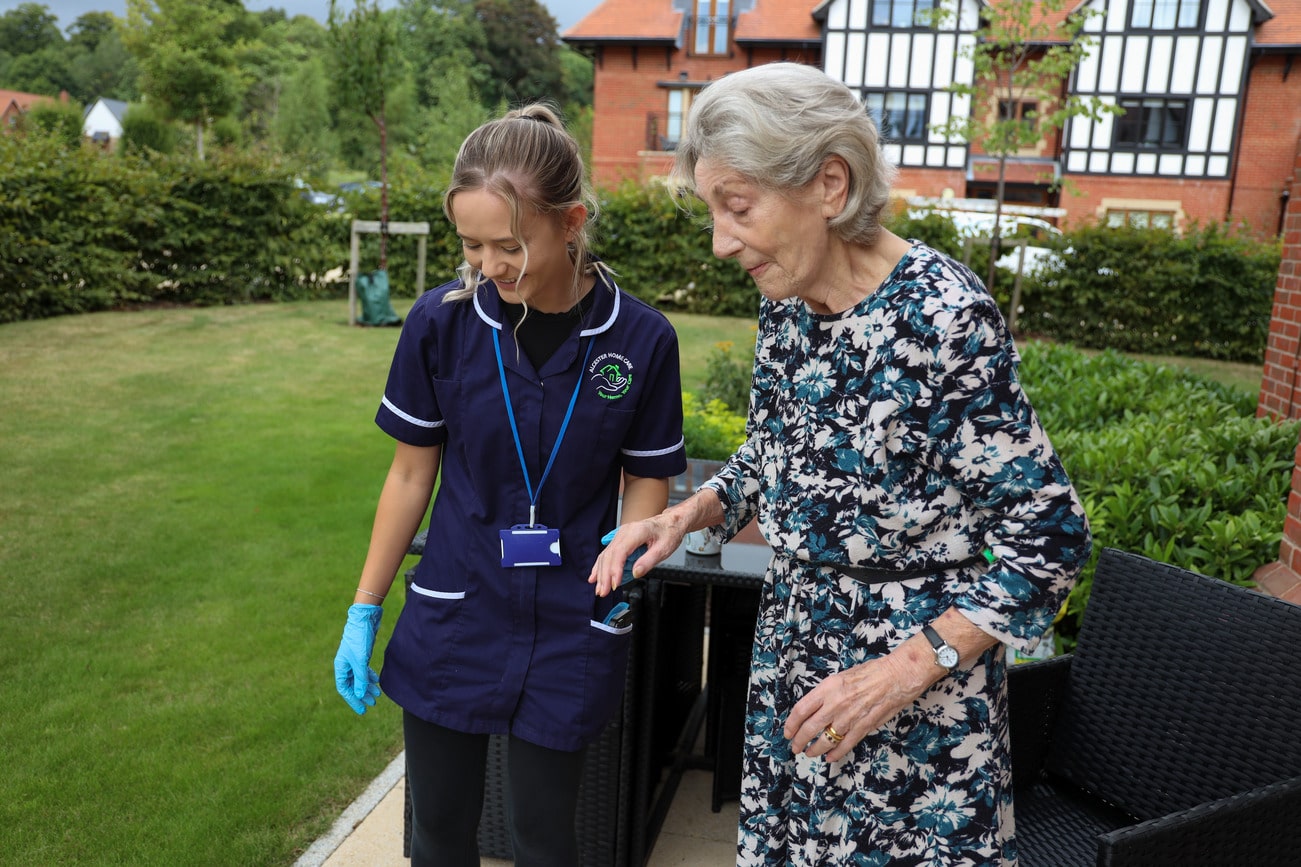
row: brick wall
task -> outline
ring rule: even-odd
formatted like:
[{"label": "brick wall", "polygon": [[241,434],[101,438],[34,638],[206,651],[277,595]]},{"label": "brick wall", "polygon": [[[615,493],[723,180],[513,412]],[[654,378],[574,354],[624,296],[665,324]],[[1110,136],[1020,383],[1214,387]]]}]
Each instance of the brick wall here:
[{"label": "brick wall", "polygon": [[697,83],[715,80],[730,72],[779,60],[820,64],[820,57],[776,48],[734,49],[729,56],[696,56],[681,50],[659,47],[606,45],[599,50],[594,85],[594,123],[592,143],[592,179],[596,186],[610,188],[627,179],[643,182],[666,172],[672,160],[671,155],[647,150],[648,116],[664,117],[668,107],[667,85],[682,80]]},{"label": "brick wall", "polygon": [[[1298,375],[1301,371],[1301,139],[1293,138],[1293,172],[1286,181],[1290,184],[1290,196],[1285,217],[1283,256],[1276,288],[1257,415],[1279,418],[1301,418],[1301,389]],[[1298,446],[1292,476],[1292,486],[1278,560],[1257,570],[1255,578],[1260,587],[1278,596],[1301,603],[1301,446]]]}]

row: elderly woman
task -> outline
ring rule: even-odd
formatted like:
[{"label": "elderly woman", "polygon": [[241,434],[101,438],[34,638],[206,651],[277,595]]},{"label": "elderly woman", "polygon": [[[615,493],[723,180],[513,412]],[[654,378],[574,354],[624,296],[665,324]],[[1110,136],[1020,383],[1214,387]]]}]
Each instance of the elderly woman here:
[{"label": "elderly woman", "polygon": [[1080,502],[1017,379],[1017,350],[992,298],[972,271],[920,243],[902,240],[879,225],[893,172],[882,156],[875,127],[850,90],[814,68],[782,62],[729,75],[705,88],[695,102],[676,155],[675,176],[710,209],[715,256],[736,259],[754,279],[762,298],[747,441],[694,496],[652,518],[625,524],[590,573],[599,595],[618,585],[626,557],[646,544],[631,573],[640,576],[673,552],[687,532],[707,528],[724,541],[754,518],[773,550],[756,627],[747,712],[738,865],[982,865],[1015,863],[1003,644],[1029,651],[1044,634],[1090,552],[1090,535]]}]

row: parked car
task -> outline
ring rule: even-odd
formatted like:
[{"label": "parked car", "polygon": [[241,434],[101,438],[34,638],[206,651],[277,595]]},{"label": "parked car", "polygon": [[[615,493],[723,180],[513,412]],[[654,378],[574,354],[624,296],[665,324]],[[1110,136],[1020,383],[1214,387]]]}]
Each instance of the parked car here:
[{"label": "parked car", "polygon": [[346,194],[349,193],[362,192],[379,188],[383,185],[378,181],[371,180],[362,182],[344,182],[339,185],[340,191]]},{"label": "parked car", "polygon": [[338,195],[317,190],[311,187],[307,182],[300,178],[295,178],[293,182],[301,197],[315,205],[326,207],[339,212],[343,211],[343,204]]},{"label": "parked car", "polygon": [[[1023,245],[1005,246],[995,265],[1016,272],[1020,257],[1024,256],[1024,273],[1030,273],[1046,267],[1056,269],[1064,265],[1062,254],[1070,252],[1068,247],[1060,252],[1052,246],[1037,243],[1062,237],[1062,232],[1046,220],[1026,215],[1005,213],[999,217],[1000,239],[1004,246],[1010,241],[1026,241]],[[910,218],[921,219],[933,212],[951,219],[961,237],[980,238],[992,238],[995,219],[994,212],[949,209],[909,208]]]}]

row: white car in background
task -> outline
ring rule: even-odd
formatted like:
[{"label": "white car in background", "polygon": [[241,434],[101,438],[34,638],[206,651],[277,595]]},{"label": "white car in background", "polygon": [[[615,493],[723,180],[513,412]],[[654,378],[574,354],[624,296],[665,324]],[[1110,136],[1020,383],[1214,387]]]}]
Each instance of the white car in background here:
[{"label": "white car in background", "polygon": [[[1032,216],[1004,213],[999,218],[1001,255],[996,262],[996,266],[1017,272],[1020,257],[1024,256],[1023,273],[1028,274],[1045,267],[1057,268],[1063,265],[1062,254],[1053,248],[1037,243],[1062,236],[1062,232],[1046,220]],[[922,219],[932,213],[947,217],[953,222],[960,236],[966,238],[992,238],[996,215],[992,212],[939,208],[927,208],[911,207],[908,212],[909,218]],[[1068,248],[1062,253],[1070,253]]]}]

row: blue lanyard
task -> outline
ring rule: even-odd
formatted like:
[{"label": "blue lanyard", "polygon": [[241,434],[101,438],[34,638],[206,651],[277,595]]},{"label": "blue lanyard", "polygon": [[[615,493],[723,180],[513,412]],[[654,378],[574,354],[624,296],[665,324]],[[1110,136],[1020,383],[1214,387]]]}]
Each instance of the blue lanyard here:
[{"label": "blue lanyard", "polygon": [[507,412],[527,490],[530,498],[530,509],[529,526],[535,526],[536,504],[543,484],[549,474],[570,421],[583,379],[583,375],[595,338],[590,339],[563,422],[536,490],[532,486],[524,455],[510,396],[500,348],[499,329],[493,327],[492,332],[497,363]]}]

